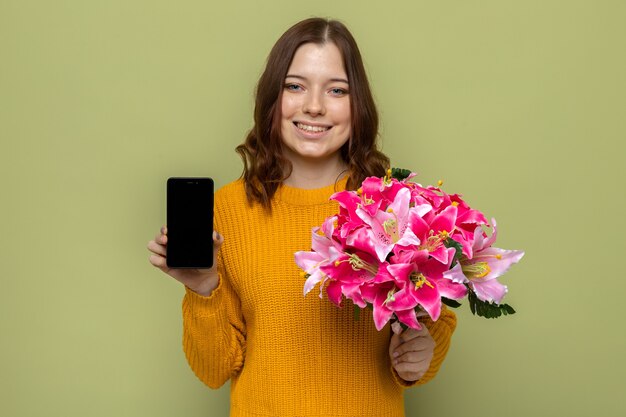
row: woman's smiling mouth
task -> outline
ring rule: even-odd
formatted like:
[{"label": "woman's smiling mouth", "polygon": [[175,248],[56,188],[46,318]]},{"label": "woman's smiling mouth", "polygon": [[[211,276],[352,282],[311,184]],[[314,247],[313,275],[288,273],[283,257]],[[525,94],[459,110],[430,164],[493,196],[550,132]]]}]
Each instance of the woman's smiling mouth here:
[{"label": "woman's smiling mouth", "polygon": [[331,129],[332,126],[327,126],[311,125],[300,122],[294,122],[294,125],[299,129],[305,132],[316,133],[324,132],[330,129]]}]

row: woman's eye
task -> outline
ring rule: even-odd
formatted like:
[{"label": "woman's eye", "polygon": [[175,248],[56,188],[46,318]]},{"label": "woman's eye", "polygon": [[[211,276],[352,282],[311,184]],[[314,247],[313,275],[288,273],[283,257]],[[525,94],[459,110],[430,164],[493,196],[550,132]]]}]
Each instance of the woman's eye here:
[{"label": "woman's eye", "polygon": [[290,91],[297,91],[301,90],[301,87],[299,85],[295,84],[286,84],[284,88]]},{"label": "woman's eye", "polygon": [[330,90],[331,94],[336,95],[344,95],[348,93],[348,91],[342,88],[334,88]]}]

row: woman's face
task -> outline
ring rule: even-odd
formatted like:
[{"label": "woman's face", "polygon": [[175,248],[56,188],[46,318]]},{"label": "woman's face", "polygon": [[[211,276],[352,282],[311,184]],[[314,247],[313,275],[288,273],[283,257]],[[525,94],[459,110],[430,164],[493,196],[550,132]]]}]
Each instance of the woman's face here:
[{"label": "woman's face", "polygon": [[304,44],[298,48],[288,70],[284,86],[281,105],[282,112],[281,129],[285,156],[293,163],[304,162],[308,163],[326,161],[340,158],[339,150],[349,139],[351,132],[351,116],[348,79],[340,52],[334,43],[329,42],[323,45],[311,43]]}]

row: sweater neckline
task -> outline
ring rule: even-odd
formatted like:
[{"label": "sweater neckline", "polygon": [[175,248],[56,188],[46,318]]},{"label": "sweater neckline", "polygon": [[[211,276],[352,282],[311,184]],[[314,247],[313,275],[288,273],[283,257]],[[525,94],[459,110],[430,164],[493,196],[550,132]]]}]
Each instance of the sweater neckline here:
[{"label": "sweater neckline", "polygon": [[346,175],[334,183],[324,187],[315,189],[305,189],[297,188],[282,184],[277,191],[277,201],[283,202],[294,205],[316,205],[326,203],[328,202],[331,195],[337,192],[345,190],[348,178],[348,175]]}]

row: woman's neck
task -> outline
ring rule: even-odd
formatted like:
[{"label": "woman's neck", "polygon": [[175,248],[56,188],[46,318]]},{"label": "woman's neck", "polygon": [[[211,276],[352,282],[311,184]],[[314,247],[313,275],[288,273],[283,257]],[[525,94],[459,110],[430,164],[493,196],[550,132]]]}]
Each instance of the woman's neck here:
[{"label": "woman's neck", "polygon": [[284,182],[284,184],[294,188],[307,189],[313,189],[322,188],[335,183],[339,179],[345,175],[348,171],[347,164],[339,158],[335,158],[325,161],[292,161],[293,168],[291,174]]}]

